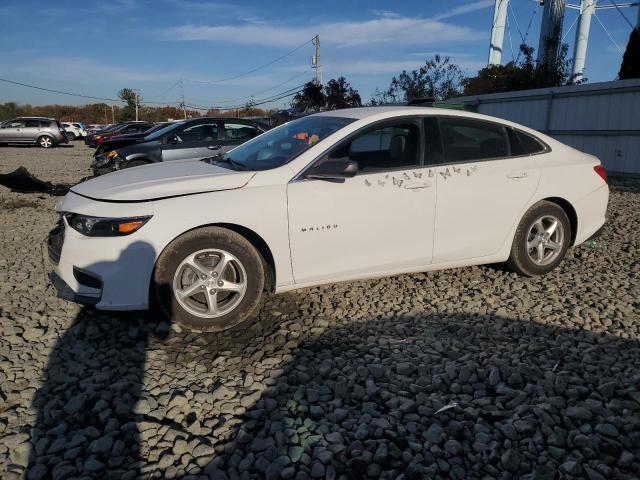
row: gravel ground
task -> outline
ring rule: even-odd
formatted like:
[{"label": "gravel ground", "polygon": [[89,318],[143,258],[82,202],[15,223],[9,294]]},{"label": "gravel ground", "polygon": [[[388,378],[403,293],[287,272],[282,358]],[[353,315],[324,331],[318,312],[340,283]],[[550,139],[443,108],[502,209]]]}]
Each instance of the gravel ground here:
[{"label": "gravel ground", "polygon": [[[41,242],[55,221],[54,198],[10,193],[0,187],[3,227],[0,237],[0,478],[56,479],[75,478],[346,478],[467,479],[640,478],[640,387],[639,244],[640,180],[614,181],[606,230],[597,243],[572,249],[560,269],[543,278],[525,279],[497,267],[478,267],[313,288],[266,299],[253,325],[218,335],[185,332],[148,315],[107,315],[58,300],[45,282]],[[71,182],[87,174],[90,150],[77,142],[74,147],[47,151],[34,148],[0,148],[0,172],[7,172],[22,164],[44,179]]]}]

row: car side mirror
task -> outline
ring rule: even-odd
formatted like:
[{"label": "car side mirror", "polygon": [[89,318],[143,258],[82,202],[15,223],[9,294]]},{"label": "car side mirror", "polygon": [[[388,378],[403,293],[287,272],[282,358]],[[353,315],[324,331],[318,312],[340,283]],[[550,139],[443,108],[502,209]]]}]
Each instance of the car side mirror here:
[{"label": "car side mirror", "polygon": [[337,181],[352,177],[356,175],[358,171],[358,163],[347,158],[331,159],[325,157],[319,162],[310,168],[305,174],[305,178],[332,181]]},{"label": "car side mirror", "polygon": [[178,139],[177,135],[173,134],[171,134],[166,138],[166,142],[167,144],[171,144],[173,145],[178,143]]}]

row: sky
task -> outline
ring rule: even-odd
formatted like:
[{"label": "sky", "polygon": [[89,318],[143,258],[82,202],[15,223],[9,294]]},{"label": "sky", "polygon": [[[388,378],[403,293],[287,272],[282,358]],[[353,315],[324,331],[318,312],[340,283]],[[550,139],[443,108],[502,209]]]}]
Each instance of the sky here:
[{"label": "sky", "polygon": [[[343,75],[360,93],[364,101],[368,101],[377,88],[384,89],[399,71],[415,69],[436,53],[449,57],[470,76],[486,65],[493,13],[493,0],[413,0],[393,1],[325,0],[319,1],[247,0],[237,2],[194,0],[141,0],[79,1],[1,0],[0,5],[0,77],[19,82],[98,97],[115,98],[120,87],[138,88],[144,101],[173,104],[180,101],[180,78],[187,104],[205,107],[242,105],[250,99],[260,101],[288,91],[312,79],[311,57],[314,48],[310,40],[318,33],[321,43],[320,59],[323,81]],[[592,21],[585,75],[590,82],[613,80],[617,74],[631,28],[617,9],[602,9]],[[510,61],[523,39],[537,49],[542,7],[534,0],[511,0],[509,33],[505,34],[503,63]],[[95,101],[31,89],[0,82],[0,102],[82,104]],[[563,34],[571,55],[575,34],[576,10],[566,9]],[[621,10],[632,24],[637,20],[637,7]],[[282,99],[264,105],[271,108],[285,107],[290,99]],[[611,5],[610,1],[600,0],[599,5]]]}]

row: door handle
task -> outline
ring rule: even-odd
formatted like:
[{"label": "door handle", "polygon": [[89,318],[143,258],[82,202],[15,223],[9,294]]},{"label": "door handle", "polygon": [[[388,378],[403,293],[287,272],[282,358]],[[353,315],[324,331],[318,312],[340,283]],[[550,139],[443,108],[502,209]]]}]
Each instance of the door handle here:
[{"label": "door handle", "polygon": [[404,185],[404,189],[415,190],[428,188],[432,187],[430,183],[422,182],[414,182],[412,183],[408,183]]},{"label": "door handle", "polygon": [[515,180],[525,178],[529,176],[528,172],[513,172],[507,174],[507,178]]},{"label": "door handle", "polygon": [[211,145],[207,147],[209,150],[218,150],[222,148],[221,145]]}]

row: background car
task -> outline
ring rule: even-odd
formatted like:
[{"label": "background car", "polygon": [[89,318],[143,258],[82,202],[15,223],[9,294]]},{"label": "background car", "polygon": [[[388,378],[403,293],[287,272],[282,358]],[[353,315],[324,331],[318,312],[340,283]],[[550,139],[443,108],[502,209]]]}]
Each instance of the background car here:
[{"label": "background car", "polygon": [[92,136],[91,140],[88,144],[93,147],[96,147],[106,140],[117,136],[142,133],[154,126],[154,124],[149,122],[133,121],[116,125],[112,128],[97,132]]},{"label": "background car", "polygon": [[67,134],[69,141],[71,141],[84,138],[86,136],[86,132],[83,127],[81,123],[77,123],[61,122]]},{"label": "background car", "polygon": [[68,143],[67,135],[62,124],[53,118],[35,117],[19,117],[5,122],[0,125],[0,143],[25,144],[35,144],[43,148],[49,148],[54,147],[62,143]]},{"label": "background car", "polygon": [[92,164],[93,174],[100,175],[114,170],[133,167],[151,163],[174,160],[199,159],[226,152],[264,132],[266,127],[254,121],[240,119],[220,118],[199,118],[169,123],[165,126],[154,131],[148,131],[143,138],[130,136],[111,139],[96,150]]}]

